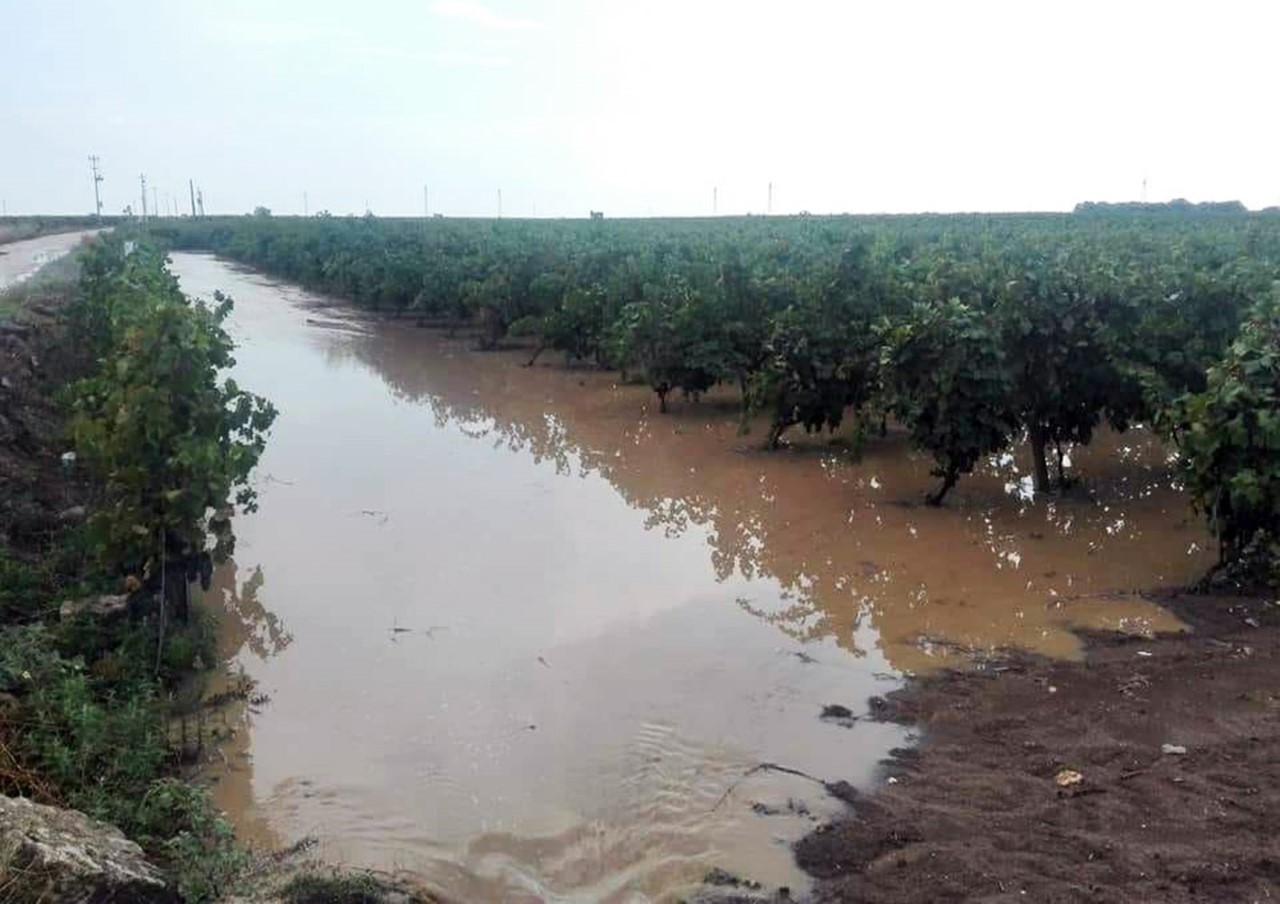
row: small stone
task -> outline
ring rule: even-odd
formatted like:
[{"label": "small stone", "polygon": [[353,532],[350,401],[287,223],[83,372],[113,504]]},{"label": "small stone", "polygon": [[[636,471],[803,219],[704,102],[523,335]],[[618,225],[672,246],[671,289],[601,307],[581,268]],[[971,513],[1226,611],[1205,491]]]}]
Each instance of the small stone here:
[{"label": "small stone", "polygon": [[1056,774],[1054,781],[1057,786],[1063,788],[1073,787],[1080,784],[1084,781],[1084,777],[1080,772],[1069,769],[1063,769]]},{"label": "small stone", "polygon": [[1188,749],[1184,746],[1166,743],[1162,745],[1161,750],[1162,754],[1167,755],[1185,755]]},{"label": "small stone", "polygon": [[73,523],[82,521],[86,518],[87,512],[86,507],[82,505],[78,505],[67,508],[58,514],[58,520],[64,523]]},{"label": "small stone", "polygon": [[62,621],[70,621],[82,615],[89,615],[97,618],[106,619],[120,615],[128,610],[128,596],[124,594],[105,594],[77,600],[70,600],[60,603],[59,614]]}]

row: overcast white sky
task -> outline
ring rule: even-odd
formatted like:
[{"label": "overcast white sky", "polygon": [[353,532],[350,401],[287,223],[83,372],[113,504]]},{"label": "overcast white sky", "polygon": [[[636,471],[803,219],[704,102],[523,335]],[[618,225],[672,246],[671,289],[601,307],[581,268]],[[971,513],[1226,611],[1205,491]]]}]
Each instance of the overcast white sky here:
[{"label": "overcast white sky", "polygon": [[1014,2],[663,0],[417,0],[204,2],[200,0],[0,0],[0,197],[9,213],[87,213],[93,205],[87,155],[102,157],[106,211],[137,203],[139,173],[165,197],[185,199],[188,176],[203,186],[210,212],[244,212],[261,203],[280,213],[301,213],[305,191],[311,210],[418,216],[429,184],[432,213],[493,216],[500,188],[506,216],[546,215],[708,215],[717,186],[720,213],[764,212],[769,182],[774,184],[774,212],[1068,209],[1080,200],[1138,200],[1146,177],[1149,199],[1242,200],[1252,208],[1280,204],[1279,0],[1176,2],[1021,0]]}]

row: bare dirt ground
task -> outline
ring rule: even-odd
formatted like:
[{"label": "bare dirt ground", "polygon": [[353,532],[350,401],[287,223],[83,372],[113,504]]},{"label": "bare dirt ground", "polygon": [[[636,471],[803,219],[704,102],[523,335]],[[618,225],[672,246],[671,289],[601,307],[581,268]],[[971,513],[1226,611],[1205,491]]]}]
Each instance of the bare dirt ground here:
[{"label": "bare dirt ground", "polygon": [[1148,639],[1090,635],[1086,662],[1075,663],[1028,658],[1010,660],[977,672],[946,672],[923,678],[875,706],[882,718],[920,727],[923,743],[885,763],[888,783],[874,796],[852,799],[849,819],[810,834],[795,849],[801,866],[820,879],[813,898],[818,902],[1059,901],[1119,902],[1266,901],[1280,899],[1280,607],[1271,601],[1182,596],[1163,600],[1193,627],[1190,633]]},{"label": "bare dirt ground", "polygon": [[23,306],[10,317],[0,311],[0,528],[4,529],[9,543],[15,548],[28,549],[39,547],[41,539],[56,526],[56,512],[69,506],[66,476],[59,474],[56,444],[63,419],[48,387],[62,382],[64,366],[56,349],[54,319],[67,294],[65,287],[51,286],[23,298]]}]

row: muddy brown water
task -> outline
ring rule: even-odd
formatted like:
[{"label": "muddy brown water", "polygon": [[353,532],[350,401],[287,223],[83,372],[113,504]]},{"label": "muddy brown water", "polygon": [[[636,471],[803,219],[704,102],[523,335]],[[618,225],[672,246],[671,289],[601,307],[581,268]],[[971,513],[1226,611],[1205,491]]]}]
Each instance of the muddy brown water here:
[{"label": "muddy brown water", "polygon": [[328,858],[405,871],[454,900],[674,901],[714,866],[775,886],[804,887],[788,844],[838,807],[814,781],[775,773],[742,774],[766,761],[868,789],[887,750],[911,740],[898,726],[820,721],[822,706],[838,702],[856,712],[916,670],[978,664],[989,651],[1012,645],[1066,658],[1080,655],[1073,627],[1116,627],[1141,633],[1180,626],[1141,592],[1190,580],[1212,561],[1206,535],[1171,479],[1167,450],[1141,431],[1105,436],[1072,457],[1081,485],[1063,499],[1033,498],[1022,451],[988,462],[937,510],[919,505],[931,468],[897,432],[867,441],[860,459],[824,438],[803,437],[780,454],[757,451],[763,430],[743,438],[731,395],[657,414],[652,395],[609,374],[546,362],[525,369],[526,352],[475,354],[465,341],[403,324],[379,323],[207,256],[176,254],[173,266],[187,292],[206,297],[219,288],[236,298],[237,380],[274,400],[281,413],[258,473],[260,511],[237,519],[237,561],[218,572],[212,598],[224,605],[222,640],[229,660],[257,680],[271,702],[244,713],[210,773],[218,799],[246,837],[277,845],[315,835]]},{"label": "muddy brown water", "polygon": [[77,232],[54,234],[16,242],[0,244],[0,291],[24,281],[34,275],[40,268],[75,249],[84,239],[94,236],[100,230],[87,230]]}]

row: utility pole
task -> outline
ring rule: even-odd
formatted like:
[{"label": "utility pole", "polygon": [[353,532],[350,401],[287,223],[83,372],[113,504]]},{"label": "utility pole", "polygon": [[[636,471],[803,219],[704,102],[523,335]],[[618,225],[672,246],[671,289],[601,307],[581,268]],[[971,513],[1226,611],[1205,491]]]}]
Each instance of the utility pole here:
[{"label": "utility pole", "polygon": [[140,174],[141,196],[142,218],[145,222],[148,214],[147,201],[147,190],[145,174]]},{"label": "utility pole", "polygon": [[157,190],[153,185],[152,190],[152,209],[155,216],[161,216],[161,210],[158,203],[158,194]]},{"label": "utility pole", "polygon": [[772,182],[768,182],[768,189],[767,214],[771,215],[772,209],[772,201],[773,189]]},{"label": "utility pole", "polygon": [[197,191],[197,204],[199,213],[198,214],[199,218],[203,219],[205,216],[205,209],[202,189]]},{"label": "utility pole", "polygon": [[502,217],[502,190],[498,189],[497,193],[498,207],[498,218],[501,219]]},{"label": "utility pole", "polygon": [[191,215],[193,219],[197,217],[196,208],[196,200],[193,180],[189,179],[189,187],[191,207]]},{"label": "utility pole", "polygon": [[718,211],[718,187],[713,187],[713,215],[716,215]]},{"label": "utility pole", "polygon": [[99,170],[100,159],[95,155],[90,155],[89,160],[91,164],[91,170],[94,187],[95,197],[95,214],[100,219],[102,211],[102,204],[100,198],[99,185],[104,180]]}]

